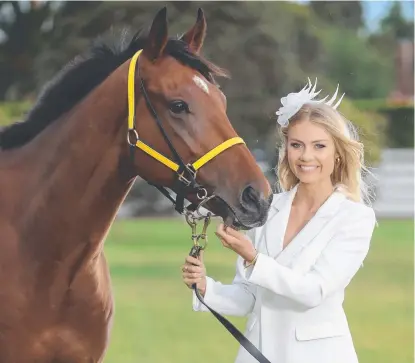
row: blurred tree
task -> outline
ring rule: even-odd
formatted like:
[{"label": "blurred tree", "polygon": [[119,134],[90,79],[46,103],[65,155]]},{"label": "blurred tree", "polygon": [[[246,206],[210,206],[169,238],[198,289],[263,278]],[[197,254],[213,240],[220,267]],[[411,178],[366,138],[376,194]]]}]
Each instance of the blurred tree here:
[{"label": "blurred tree", "polygon": [[356,31],[360,29],[363,25],[363,9],[360,1],[311,1],[310,6],[314,13],[327,24]]},{"label": "blurred tree", "polygon": [[413,41],[414,37],[414,22],[405,18],[402,13],[402,8],[400,2],[394,2],[388,14],[382,20],[380,29],[375,33],[370,35],[369,40],[370,44],[374,46],[380,53],[383,58],[389,58],[392,63],[395,52],[390,50],[396,49],[397,40],[408,39]]},{"label": "blurred tree", "polygon": [[381,28],[383,33],[387,33],[392,35],[396,39],[406,39],[413,40],[414,36],[414,22],[405,18],[402,13],[402,7],[400,2],[394,2],[388,14],[382,19],[381,24]]},{"label": "blurred tree", "polygon": [[50,17],[51,9],[49,2],[40,2],[32,1],[25,3],[17,1],[0,1],[0,99],[6,99],[7,93],[13,91],[16,95],[20,95],[30,91],[35,87],[33,73],[33,69],[34,59],[41,49],[43,33],[48,31],[47,23]]},{"label": "blurred tree", "polygon": [[327,56],[325,63],[325,67],[328,77],[334,81],[340,83],[341,91],[350,97],[356,99],[363,98],[367,99],[374,98],[383,98],[387,96],[393,86],[394,79],[393,66],[393,59],[389,56],[383,56],[375,47],[370,45],[365,37],[358,36],[352,31],[333,28],[323,33],[322,38],[325,42],[325,52]]},{"label": "blurred tree", "polygon": [[315,1],[310,3],[311,8],[316,16],[324,22],[319,26],[320,34],[320,39],[324,41],[324,52],[326,56],[324,63],[328,77],[339,82],[346,93],[354,99],[362,98],[366,99],[387,97],[393,87],[394,81],[394,51],[397,39],[404,37],[413,39],[413,21],[406,20],[403,16],[400,2],[394,2],[389,12],[382,21],[380,29],[376,33],[367,35],[362,29],[362,11],[360,2]]}]

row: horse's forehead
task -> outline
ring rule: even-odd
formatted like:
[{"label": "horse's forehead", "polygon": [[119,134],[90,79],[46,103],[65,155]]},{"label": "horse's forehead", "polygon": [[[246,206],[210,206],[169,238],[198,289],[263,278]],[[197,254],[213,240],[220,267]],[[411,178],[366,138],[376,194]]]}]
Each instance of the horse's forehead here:
[{"label": "horse's forehead", "polygon": [[209,86],[207,82],[197,75],[194,75],[192,78],[193,82],[203,91],[207,94],[209,94]]},{"label": "horse's forehead", "polygon": [[[162,64],[167,72],[166,77],[162,80],[160,80],[161,89],[168,92],[171,90],[175,90],[182,89],[194,96],[199,92],[194,90],[199,90],[213,99],[216,99],[217,94],[216,90],[217,90],[216,86],[207,81],[198,71],[180,63],[176,60],[169,57],[164,60]],[[155,77],[157,80],[157,76],[155,73]]]},{"label": "horse's forehead", "polygon": [[173,76],[174,81],[177,85],[177,86],[189,84],[195,85],[205,93],[208,94],[211,92],[209,82],[208,82],[199,74],[194,70],[187,67],[183,67],[180,72],[175,72]]},{"label": "horse's forehead", "polygon": [[[180,63],[176,60],[168,57],[161,64],[161,66],[164,66],[167,71],[167,76],[162,83],[168,84],[170,86],[178,87],[182,86],[195,85],[200,89],[207,94],[211,93],[210,92],[209,83],[195,70],[187,66]],[[156,71],[154,75],[157,80],[158,71]]]}]

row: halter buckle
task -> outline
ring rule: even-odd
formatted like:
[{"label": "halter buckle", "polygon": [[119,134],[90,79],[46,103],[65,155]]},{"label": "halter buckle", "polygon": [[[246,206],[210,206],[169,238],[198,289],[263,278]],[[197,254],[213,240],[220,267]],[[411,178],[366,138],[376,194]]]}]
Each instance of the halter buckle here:
[{"label": "halter buckle", "polygon": [[[191,185],[195,180],[197,171],[194,168],[191,164],[187,164],[185,169],[180,173],[178,173],[178,179],[182,182],[187,186]],[[192,179],[193,180],[188,180],[184,175],[185,171],[187,171],[190,175]]]}]

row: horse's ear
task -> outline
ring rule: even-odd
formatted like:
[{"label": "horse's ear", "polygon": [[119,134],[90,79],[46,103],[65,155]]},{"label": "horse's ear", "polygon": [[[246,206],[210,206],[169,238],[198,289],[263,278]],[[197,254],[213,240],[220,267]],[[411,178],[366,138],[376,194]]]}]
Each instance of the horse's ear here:
[{"label": "horse's ear", "polygon": [[190,29],[183,35],[181,39],[187,43],[189,47],[193,52],[197,54],[200,50],[202,48],[203,44],[206,34],[207,25],[205,17],[203,10],[199,8],[196,22],[191,29]]},{"label": "horse's ear", "polygon": [[167,43],[168,39],[167,13],[167,9],[165,6],[157,13],[153,21],[146,43],[144,47],[143,52],[150,60],[154,60],[158,58],[162,53]]}]

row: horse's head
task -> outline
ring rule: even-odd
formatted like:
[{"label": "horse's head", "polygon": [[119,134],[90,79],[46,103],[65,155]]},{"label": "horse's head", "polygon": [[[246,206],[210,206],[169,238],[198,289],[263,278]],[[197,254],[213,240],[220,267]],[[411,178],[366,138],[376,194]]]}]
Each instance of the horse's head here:
[{"label": "horse's head", "polygon": [[[221,73],[221,69],[198,56],[206,34],[206,22],[203,12],[199,9],[197,20],[193,27],[179,39],[168,39],[166,10],[162,9],[154,19],[145,46],[134,63],[134,57],[130,64],[130,106],[136,109],[130,112],[129,123],[129,142],[142,150],[135,148],[135,166],[139,175],[151,183],[172,189],[178,196],[183,195],[190,201],[197,204],[206,196],[215,195],[203,206],[223,218],[226,224],[239,228],[248,229],[261,225],[265,222],[272,198],[272,189],[243,141],[239,139],[226,114],[226,98],[214,82],[212,77]],[[168,158],[172,163],[162,158],[157,161],[152,150],[148,156],[148,146]],[[132,96],[131,90],[135,90],[137,97]]]}]

